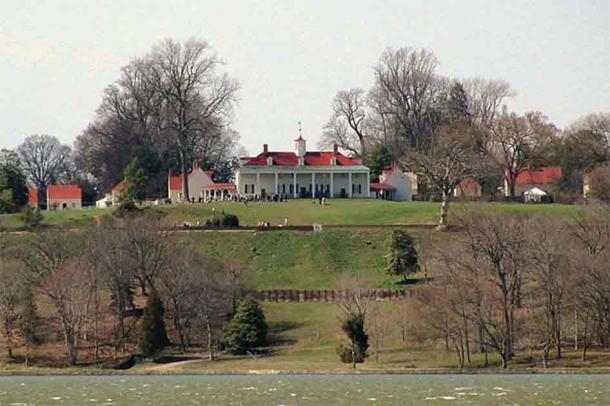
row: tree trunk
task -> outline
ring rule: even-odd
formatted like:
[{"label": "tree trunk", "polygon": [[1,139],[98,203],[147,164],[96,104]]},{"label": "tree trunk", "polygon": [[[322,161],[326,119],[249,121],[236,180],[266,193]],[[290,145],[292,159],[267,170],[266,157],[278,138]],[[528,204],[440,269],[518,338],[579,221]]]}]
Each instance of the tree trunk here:
[{"label": "tree trunk", "polygon": [[190,201],[188,181],[188,177],[186,159],[184,152],[181,151],[179,155],[180,155],[181,166],[182,174],[182,185],[183,197],[183,201],[188,202]]},{"label": "tree trunk", "polygon": [[588,330],[588,318],[589,318],[588,314],[586,314],[584,322],[583,342],[582,361],[586,361],[587,349],[588,341],[587,343],[588,336],[587,338]]},{"label": "tree trunk", "polygon": [[211,324],[208,319],[206,323],[207,345],[209,357],[209,360],[212,361],[215,359],[214,354],[213,337],[213,333]]},{"label": "tree trunk", "polygon": [[443,190],[441,198],[440,215],[439,222],[437,226],[437,230],[443,230],[447,229],[448,225],[448,221],[449,199],[448,193]]},{"label": "tree trunk", "polygon": [[468,364],[472,363],[471,362],[471,358],[469,340],[469,333],[467,320],[464,314],[463,318],[464,330],[464,340],[465,344],[466,356]]},{"label": "tree trunk", "polygon": [[557,360],[561,359],[562,355],[561,350],[561,315],[560,310],[557,310],[556,315],[555,328],[554,335],[555,333],[556,354],[556,358]]}]

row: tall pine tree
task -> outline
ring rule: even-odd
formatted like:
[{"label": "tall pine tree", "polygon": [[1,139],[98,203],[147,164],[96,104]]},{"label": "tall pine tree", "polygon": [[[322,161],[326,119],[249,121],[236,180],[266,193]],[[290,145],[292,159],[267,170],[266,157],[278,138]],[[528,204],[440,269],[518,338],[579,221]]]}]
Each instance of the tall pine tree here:
[{"label": "tall pine tree", "polygon": [[392,234],[388,255],[387,254],[388,265],[386,270],[389,275],[403,276],[403,283],[407,281],[408,276],[414,273],[419,269],[418,264],[418,255],[412,238],[405,230],[394,230]]},{"label": "tall pine tree", "polygon": [[144,310],[143,320],[141,328],[140,349],[145,357],[149,357],[155,355],[165,347],[170,344],[167,334],[163,317],[164,315],[164,310],[162,302],[155,289],[153,289],[147,300],[147,304]]}]

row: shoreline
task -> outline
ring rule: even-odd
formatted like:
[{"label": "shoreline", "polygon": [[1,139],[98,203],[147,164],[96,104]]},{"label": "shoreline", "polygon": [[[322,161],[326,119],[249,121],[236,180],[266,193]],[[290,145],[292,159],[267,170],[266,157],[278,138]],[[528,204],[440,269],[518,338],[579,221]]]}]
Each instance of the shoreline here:
[{"label": "shoreline", "polygon": [[0,370],[0,378],[7,377],[49,377],[56,376],[61,377],[76,376],[278,376],[282,375],[287,376],[379,376],[386,375],[390,376],[409,375],[576,375],[610,375],[610,367],[603,368],[564,368],[534,369],[518,368],[505,370],[501,369],[431,369],[417,368],[406,370],[319,370],[315,371],[303,370],[247,370],[243,371],[237,370],[233,371],[211,370],[198,371],[170,370],[157,371],[153,370],[135,370],[131,372],[127,370],[91,370],[73,371],[60,369],[44,371],[38,370],[28,371],[27,369],[11,371],[5,370]]}]

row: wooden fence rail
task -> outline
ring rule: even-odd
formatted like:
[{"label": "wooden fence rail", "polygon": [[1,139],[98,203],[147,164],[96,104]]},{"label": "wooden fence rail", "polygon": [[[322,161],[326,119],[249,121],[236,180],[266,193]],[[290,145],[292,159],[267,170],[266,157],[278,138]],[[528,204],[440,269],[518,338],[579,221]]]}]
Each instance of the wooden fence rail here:
[{"label": "wooden fence rail", "polygon": [[[247,291],[248,296],[258,301],[281,302],[327,302],[332,303],[348,297],[352,294],[349,290],[338,290],[320,289],[316,290],[308,289],[304,290],[292,289],[276,289],[274,290],[251,290]],[[367,289],[362,292],[363,296],[376,300],[392,300],[401,299],[410,296],[412,290],[396,289]]]}]

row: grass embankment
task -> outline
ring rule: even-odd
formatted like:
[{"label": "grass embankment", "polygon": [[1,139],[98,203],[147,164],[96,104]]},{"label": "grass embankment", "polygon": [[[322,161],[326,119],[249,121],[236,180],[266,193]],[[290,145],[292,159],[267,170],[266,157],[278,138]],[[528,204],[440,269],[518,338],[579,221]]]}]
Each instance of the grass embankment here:
[{"label": "grass embankment", "polygon": [[[327,225],[381,225],[404,224],[433,224],[438,220],[439,204],[434,202],[397,202],[367,199],[329,199],[324,207],[311,200],[305,199],[278,203],[251,203],[221,202],[210,204],[181,204],[158,207],[167,214],[167,221],[175,223],[204,221],[212,216],[214,211],[224,211],[238,215],[241,225],[254,226],[259,221],[266,221],[274,225],[281,225],[287,219],[289,225],[310,225],[316,223]],[[557,204],[543,205],[512,203],[468,203],[456,202],[451,205],[451,214],[484,210],[509,214],[530,213],[545,213],[569,216],[575,215],[580,210],[578,206]],[[103,215],[112,213],[112,209],[85,209],[50,212],[44,212],[43,226],[74,228],[92,226],[95,222],[95,218]],[[10,215],[0,215],[0,227],[12,229],[24,226],[16,213]]]},{"label": "grass embankment", "polygon": [[325,230],[319,233],[282,231],[270,232],[230,233],[206,232],[178,236],[194,244],[206,254],[224,263],[233,262],[243,269],[244,283],[248,288],[263,289],[325,289],[336,288],[342,275],[359,272],[367,275],[376,288],[397,288],[397,278],[388,276],[385,272],[386,262],[385,256],[387,251],[391,230],[357,230]]}]

